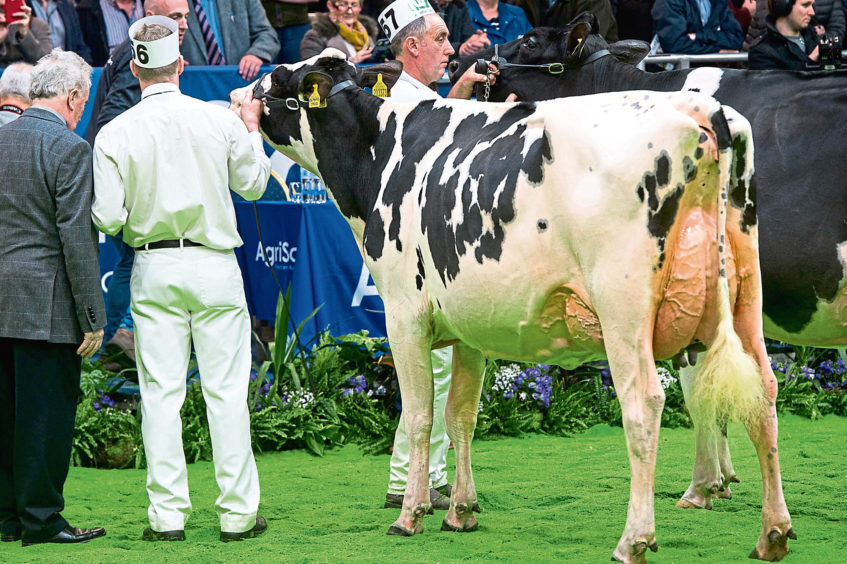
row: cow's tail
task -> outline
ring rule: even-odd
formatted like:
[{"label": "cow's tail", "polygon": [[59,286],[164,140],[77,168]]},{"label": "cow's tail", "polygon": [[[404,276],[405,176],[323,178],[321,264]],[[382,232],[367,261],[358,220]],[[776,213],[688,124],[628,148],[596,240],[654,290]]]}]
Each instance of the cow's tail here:
[{"label": "cow's tail", "polygon": [[727,211],[731,174],[738,174],[733,168],[733,155],[731,134],[723,112],[719,110],[712,116],[711,120],[718,147],[719,177],[717,228],[719,259],[719,275],[717,287],[717,325],[714,338],[708,349],[704,363],[695,380],[691,401],[689,406],[696,421],[702,425],[719,424],[729,419],[739,420],[746,423],[756,419],[764,405],[764,398],[760,368],[754,359],[746,353],[734,328],[728,281],[726,271],[728,239],[726,235]]}]

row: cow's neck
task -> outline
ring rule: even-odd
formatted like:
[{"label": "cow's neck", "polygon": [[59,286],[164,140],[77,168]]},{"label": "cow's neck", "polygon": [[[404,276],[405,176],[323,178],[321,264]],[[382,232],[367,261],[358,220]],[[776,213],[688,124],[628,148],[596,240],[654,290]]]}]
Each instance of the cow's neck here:
[{"label": "cow's neck", "polygon": [[632,65],[620,62],[608,56],[601,64],[596,75],[596,86],[594,92],[611,92],[625,90],[641,90],[672,91],[680,89],[689,71],[685,70],[654,73],[644,71]]},{"label": "cow's neck", "polygon": [[348,220],[357,219],[365,220],[378,194],[380,183],[372,150],[379,134],[378,111],[384,101],[355,89],[350,89],[338,95],[344,99],[344,103],[330,103],[326,109],[312,112],[308,119],[315,139],[314,148],[320,174],[341,212]]}]

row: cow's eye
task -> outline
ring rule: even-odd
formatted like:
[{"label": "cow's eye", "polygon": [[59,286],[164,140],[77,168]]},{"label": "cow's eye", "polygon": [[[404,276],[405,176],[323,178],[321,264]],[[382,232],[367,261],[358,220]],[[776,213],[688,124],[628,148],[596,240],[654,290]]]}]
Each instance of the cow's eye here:
[{"label": "cow's eye", "polygon": [[529,37],[524,41],[523,46],[529,49],[534,49],[538,47],[538,43],[536,39],[533,37]]}]

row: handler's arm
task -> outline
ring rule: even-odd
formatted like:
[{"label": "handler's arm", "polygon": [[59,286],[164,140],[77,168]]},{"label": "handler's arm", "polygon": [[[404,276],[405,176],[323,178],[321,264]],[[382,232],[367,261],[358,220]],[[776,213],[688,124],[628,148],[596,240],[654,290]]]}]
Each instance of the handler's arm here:
[{"label": "handler's arm", "polygon": [[123,227],[127,219],[128,213],[125,207],[125,194],[122,180],[115,161],[112,156],[108,155],[101,143],[102,135],[98,135],[95,143],[93,160],[94,176],[94,198],[91,210],[92,219],[95,225],[100,231],[112,235],[117,234]]},{"label": "handler's arm", "polygon": [[270,162],[264,151],[262,139],[259,129],[259,118],[262,107],[262,102],[253,98],[252,92],[247,91],[241,109],[241,124],[233,115],[232,122],[228,167],[230,188],[247,200],[258,200],[265,191],[270,173]]}]

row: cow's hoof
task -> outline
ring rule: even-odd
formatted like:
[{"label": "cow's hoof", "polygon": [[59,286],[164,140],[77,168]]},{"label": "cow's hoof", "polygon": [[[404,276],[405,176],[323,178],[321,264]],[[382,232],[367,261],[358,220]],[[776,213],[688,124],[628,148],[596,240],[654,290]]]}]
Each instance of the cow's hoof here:
[{"label": "cow's hoof", "polygon": [[717,498],[731,500],[732,498],[732,494],[729,485],[727,485],[720,490],[719,490],[717,494],[716,495]]},{"label": "cow's hoof", "polygon": [[467,527],[457,527],[452,525],[445,519],[442,523],[441,527],[441,531],[458,532],[472,532],[477,531],[479,527],[478,523],[474,520],[473,524]]},{"label": "cow's hoof", "polygon": [[403,536],[407,537],[414,536],[415,532],[400,525],[393,524],[388,530],[386,534],[396,536]]},{"label": "cow's hoof", "polygon": [[711,499],[706,498],[703,504],[699,504],[684,497],[677,502],[676,507],[684,509],[701,509],[712,510],[712,504]]},{"label": "cow's hoof", "polygon": [[788,539],[797,540],[797,535],[790,526],[784,535],[779,529],[775,528],[770,531],[766,538],[760,540],[756,547],[749,556],[751,559],[755,559],[773,562],[781,560],[788,553]]}]

